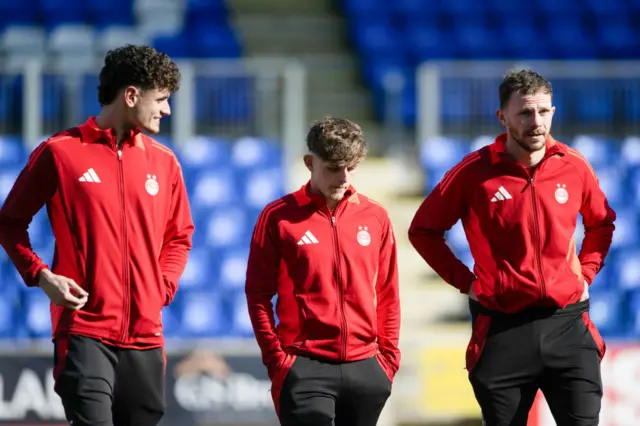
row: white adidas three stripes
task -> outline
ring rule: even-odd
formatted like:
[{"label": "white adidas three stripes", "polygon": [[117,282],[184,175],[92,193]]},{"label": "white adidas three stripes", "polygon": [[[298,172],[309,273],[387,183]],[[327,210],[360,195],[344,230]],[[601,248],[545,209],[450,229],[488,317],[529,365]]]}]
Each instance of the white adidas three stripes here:
[{"label": "white adidas three stripes", "polygon": [[493,198],[492,197],[491,202],[496,202],[500,200],[505,200],[512,199],[512,197],[506,189],[505,189],[502,185],[495,194]]}]

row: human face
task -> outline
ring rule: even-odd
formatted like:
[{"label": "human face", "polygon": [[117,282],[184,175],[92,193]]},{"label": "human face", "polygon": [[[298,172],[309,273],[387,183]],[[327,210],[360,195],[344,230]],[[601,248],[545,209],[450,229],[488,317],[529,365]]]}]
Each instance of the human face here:
[{"label": "human face", "polygon": [[160,132],[160,119],[171,114],[171,110],[168,102],[170,93],[167,89],[155,89],[143,91],[137,89],[128,100],[128,115],[129,119],[133,125],[141,130],[151,134],[156,134]]},{"label": "human face", "polygon": [[345,193],[351,184],[358,162],[345,166],[341,166],[334,163],[325,161],[316,155],[307,155],[304,160],[307,167],[311,172],[311,186],[313,190],[323,195],[330,208],[334,208],[344,197]]},{"label": "human face", "polygon": [[497,115],[507,131],[509,138],[513,140],[524,151],[528,153],[533,153],[541,150],[545,148],[546,141],[550,133],[555,107],[552,106],[552,95],[543,91],[539,91],[529,95],[523,95],[514,91],[503,109],[497,111]]}]

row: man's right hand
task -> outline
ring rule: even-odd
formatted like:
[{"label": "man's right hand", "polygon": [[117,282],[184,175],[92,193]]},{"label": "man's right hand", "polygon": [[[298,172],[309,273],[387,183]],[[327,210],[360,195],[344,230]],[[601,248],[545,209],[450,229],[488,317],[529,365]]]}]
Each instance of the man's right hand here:
[{"label": "man's right hand", "polygon": [[54,274],[49,269],[44,269],[40,271],[38,285],[47,295],[54,304],[73,310],[81,309],[87,302],[88,298],[88,293],[78,285],[73,280],[63,276]]},{"label": "man's right hand", "polygon": [[471,300],[478,301],[478,299],[474,291],[474,287],[475,281],[473,281],[469,289],[468,294],[468,295]]}]

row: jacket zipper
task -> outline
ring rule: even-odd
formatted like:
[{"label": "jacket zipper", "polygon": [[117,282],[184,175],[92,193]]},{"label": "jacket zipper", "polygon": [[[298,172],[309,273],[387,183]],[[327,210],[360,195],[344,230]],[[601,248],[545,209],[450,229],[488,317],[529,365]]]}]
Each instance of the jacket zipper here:
[{"label": "jacket zipper", "polygon": [[535,193],[535,188],[533,175],[530,179],[531,189],[532,207],[533,209],[534,221],[535,243],[536,247],[535,251],[537,264],[541,287],[541,298],[543,301],[546,297],[546,286],[542,267],[541,254],[541,240],[539,219],[538,215],[537,200]]},{"label": "jacket zipper", "polygon": [[119,176],[121,203],[122,222],[123,272],[124,297],[123,304],[123,315],[121,337],[121,343],[125,343],[127,336],[127,332],[129,324],[130,297],[128,265],[128,248],[127,227],[127,223],[125,203],[125,194],[124,175],[122,159],[122,150],[118,148],[117,155],[118,153]]},{"label": "jacket zipper", "polygon": [[344,306],[344,292],[342,278],[342,267],[341,263],[337,229],[335,213],[331,213],[331,220],[334,236],[334,245],[335,247],[334,252],[336,260],[337,269],[336,276],[336,280],[338,288],[341,317],[342,324],[341,331],[342,343],[340,357],[342,361],[346,361],[347,334],[347,324]]}]

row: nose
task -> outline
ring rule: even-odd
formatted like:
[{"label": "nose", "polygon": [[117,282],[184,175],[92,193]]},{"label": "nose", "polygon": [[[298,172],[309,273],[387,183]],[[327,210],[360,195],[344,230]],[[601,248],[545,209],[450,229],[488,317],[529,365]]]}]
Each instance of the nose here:
[{"label": "nose", "polygon": [[160,112],[161,112],[162,116],[166,117],[171,115],[171,108],[169,103],[167,102],[165,106],[163,106],[163,107]]},{"label": "nose", "polygon": [[533,115],[533,123],[536,127],[536,128],[540,127],[543,123],[542,117],[539,112],[536,111]]}]

